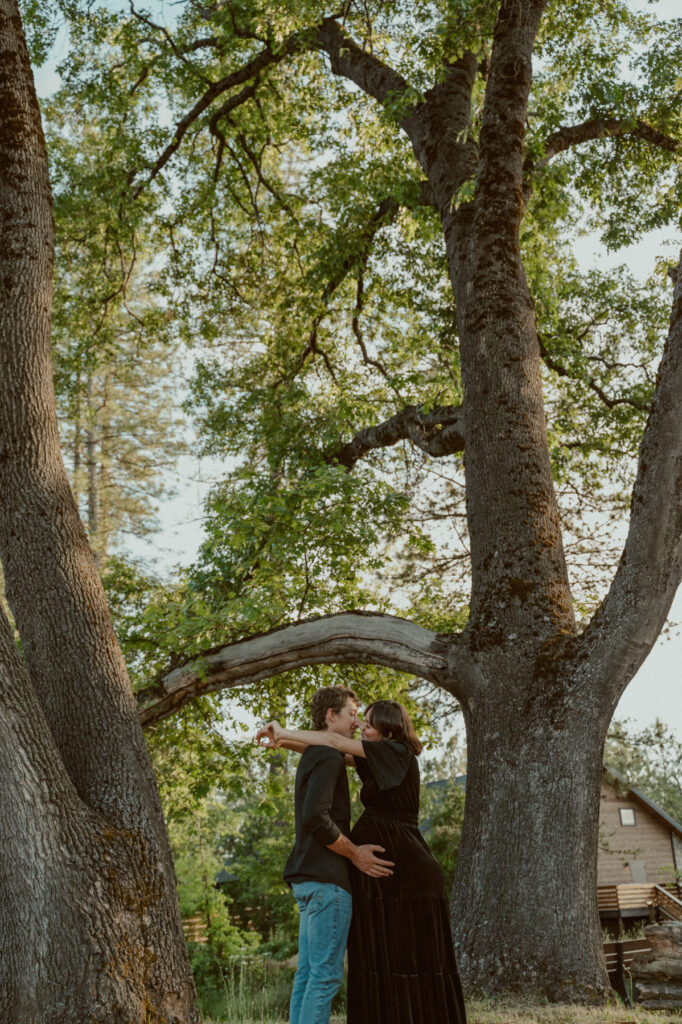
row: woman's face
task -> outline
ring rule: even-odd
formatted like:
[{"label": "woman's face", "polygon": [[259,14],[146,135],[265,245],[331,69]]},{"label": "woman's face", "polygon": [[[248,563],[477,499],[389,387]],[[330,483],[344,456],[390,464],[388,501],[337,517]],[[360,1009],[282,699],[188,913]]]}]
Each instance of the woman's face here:
[{"label": "woman's face", "polygon": [[365,713],[361,728],[361,736],[362,740],[370,742],[373,741],[378,741],[383,739],[382,735],[371,725],[371,717],[369,713]]}]

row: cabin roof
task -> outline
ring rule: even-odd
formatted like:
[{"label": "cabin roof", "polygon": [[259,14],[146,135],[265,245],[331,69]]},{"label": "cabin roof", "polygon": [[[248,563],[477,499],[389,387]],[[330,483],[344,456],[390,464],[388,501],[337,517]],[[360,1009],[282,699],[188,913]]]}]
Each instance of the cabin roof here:
[{"label": "cabin roof", "polygon": [[604,764],[603,767],[605,773],[618,781],[624,788],[630,794],[638,800],[644,805],[653,813],[667,824],[678,836],[682,837],[682,824],[673,818],[639,789],[631,785],[625,777],[615,769],[608,765]]}]

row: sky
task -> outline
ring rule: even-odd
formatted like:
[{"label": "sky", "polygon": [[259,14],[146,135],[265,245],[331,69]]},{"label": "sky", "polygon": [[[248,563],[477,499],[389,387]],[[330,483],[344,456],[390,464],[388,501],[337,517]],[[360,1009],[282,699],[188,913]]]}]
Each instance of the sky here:
[{"label": "sky", "polygon": [[[671,726],[682,740],[682,628],[682,587],[672,606],[668,625],[646,661],[626,691],[617,709],[616,717],[629,719],[633,726],[642,728],[659,718]],[[187,456],[182,459],[177,472],[178,497],[164,503],[159,514],[161,529],[153,541],[153,556],[150,560],[150,541],[129,543],[131,553],[154,563],[164,575],[172,573],[174,566],[191,562],[202,540],[202,503],[212,480],[219,476],[219,467],[214,463]],[[658,255],[679,252],[682,238],[656,234],[617,254],[607,254],[593,235],[580,239],[574,248],[583,268],[625,262],[636,275],[645,278],[651,273]],[[53,68],[64,52],[66,41],[62,35],[56,42],[53,57],[35,76],[39,95],[47,95],[60,84]],[[680,0],[659,0],[654,9],[664,17],[680,16]],[[640,10],[653,9],[647,0],[631,0],[632,6]]]}]

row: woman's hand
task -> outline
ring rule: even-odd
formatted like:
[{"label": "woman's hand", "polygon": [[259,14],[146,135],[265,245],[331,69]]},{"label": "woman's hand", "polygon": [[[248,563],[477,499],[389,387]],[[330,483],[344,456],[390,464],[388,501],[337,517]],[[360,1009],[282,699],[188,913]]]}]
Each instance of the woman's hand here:
[{"label": "woman's hand", "polygon": [[272,721],[258,730],[256,734],[255,741],[259,746],[263,746],[269,749],[276,749],[281,745],[283,729],[278,722]]}]

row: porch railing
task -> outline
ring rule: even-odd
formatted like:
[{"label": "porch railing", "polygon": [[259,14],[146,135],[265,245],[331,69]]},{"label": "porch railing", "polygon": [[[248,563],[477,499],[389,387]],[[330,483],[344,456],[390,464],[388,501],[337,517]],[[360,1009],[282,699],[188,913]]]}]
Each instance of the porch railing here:
[{"label": "porch railing", "polygon": [[671,890],[657,883],[631,884],[598,886],[598,905],[600,915],[604,917],[632,917],[647,916],[650,908],[664,917],[676,920],[682,920],[682,899]]}]

